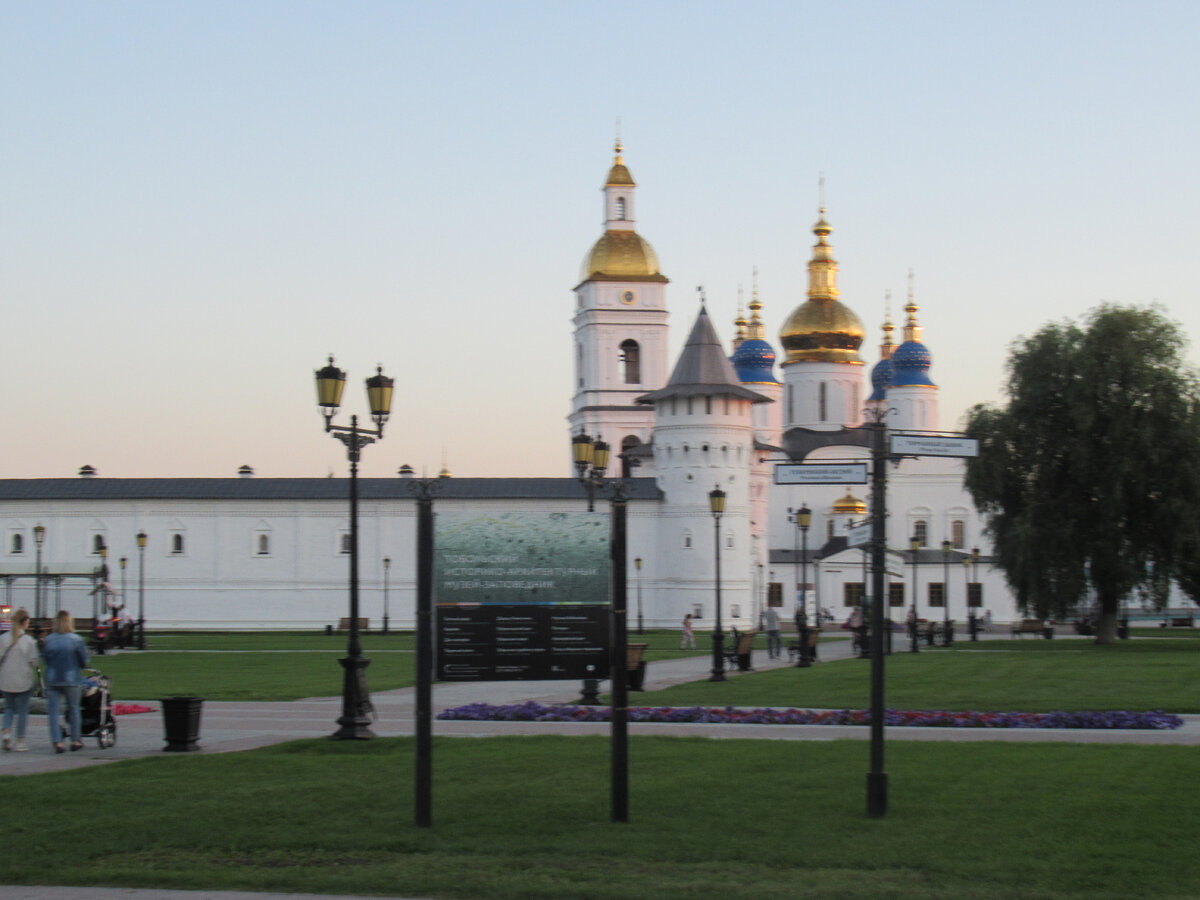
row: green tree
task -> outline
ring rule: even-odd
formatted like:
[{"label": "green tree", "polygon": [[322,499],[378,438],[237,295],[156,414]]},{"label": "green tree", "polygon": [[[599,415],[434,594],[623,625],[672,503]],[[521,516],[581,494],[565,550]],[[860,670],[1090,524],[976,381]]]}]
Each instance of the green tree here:
[{"label": "green tree", "polygon": [[1135,591],[1162,599],[1164,585],[1174,578],[1192,598],[1200,596],[1200,395],[1196,374],[1182,361],[1183,333],[1159,309],[1104,305],[1088,314],[1082,326],[1070,322],[1050,324],[1031,337],[1017,340],[1009,353],[1006,407],[978,405],[969,412],[967,432],[980,441],[980,456],[968,462],[966,486],[986,517],[997,557],[1022,609],[1043,616],[1073,612],[1090,586],[1095,588],[1100,614],[1097,642],[1114,643],[1121,601]]}]

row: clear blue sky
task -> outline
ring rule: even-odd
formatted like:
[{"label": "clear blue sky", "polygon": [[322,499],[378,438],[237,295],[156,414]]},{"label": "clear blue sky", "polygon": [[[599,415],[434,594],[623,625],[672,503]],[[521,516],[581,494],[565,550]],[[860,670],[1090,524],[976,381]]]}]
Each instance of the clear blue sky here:
[{"label": "clear blue sky", "polygon": [[381,362],[398,386],[386,439],[364,452],[364,475],[391,475],[402,462],[435,474],[444,458],[456,475],[566,475],[573,293],[581,259],[602,230],[601,195],[618,117],[638,192],[638,229],[656,248],[669,285],[674,347],[685,339],[702,283],[723,339],[731,339],[738,292],[757,264],[770,337],[803,297],[822,171],[843,297],[868,326],[867,359],[876,360],[886,289],[898,323],[910,266],[947,429],[971,403],[999,400],[1009,342],[1052,319],[1077,318],[1101,302],[1161,303],[1192,339],[1200,338],[1196,85],[1200,84],[1200,5],[1193,2],[460,2],[236,2],[11,2],[0,5],[0,203],[0,295],[3,299],[6,445],[0,477],[71,476],[86,462],[108,476],[230,476],[245,462],[264,477],[345,474],[344,449],[320,430],[311,375],[330,351],[350,374],[346,411],[366,411],[361,382]]}]

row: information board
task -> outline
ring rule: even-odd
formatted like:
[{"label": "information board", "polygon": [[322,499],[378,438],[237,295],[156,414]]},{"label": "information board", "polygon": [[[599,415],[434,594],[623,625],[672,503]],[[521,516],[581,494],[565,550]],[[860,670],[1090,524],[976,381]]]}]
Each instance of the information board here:
[{"label": "information board", "polygon": [[435,523],[436,676],[442,681],[606,678],[610,667],[609,615],[610,611],[609,520],[605,514],[526,512],[499,514],[439,513]]}]

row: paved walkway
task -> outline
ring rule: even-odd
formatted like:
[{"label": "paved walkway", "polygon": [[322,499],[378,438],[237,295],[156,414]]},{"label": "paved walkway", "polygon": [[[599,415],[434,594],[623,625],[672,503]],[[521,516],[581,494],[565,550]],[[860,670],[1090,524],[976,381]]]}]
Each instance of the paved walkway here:
[{"label": "paved walkway", "polygon": [[[202,710],[200,753],[218,753],[250,749],[301,738],[332,735],[342,708],[340,696],[285,702],[206,702]],[[159,755],[164,747],[161,715],[156,701],[145,701],[156,712],[118,716],[117,745],[102,751],[94,738],[85,738],[82,752],[55,754],[48,740],[45,716],[31,716],[28,737],[29,753],[0,753],[0,774],[23,774],[63,770],[102,764],[109,761]],[[889,727],[886,734],[892,740],[1126,743],[1200,745],[1200,716],[1184,716],[1185,726],[1175,731],[1012,729],[972,729]],[[579,681],[441,683],[434,687],[434,711],[475,702],[510,704],[531,700],[548,704],[569,702],[579,697]],[[869,739],[869,729],[859,726],[739,725],[708,724],[630,723],[630,734],[682,735],[790,740]],[[607,723],[472,722],[434,720],[434,735],[472,736],[557,733],[570,734],[608,734]],[[415,689],[410,688],[373,693],[372,698],[378,717],[372,728],[379,737],[414,734]],[[711,657],[702,656],[649,663],[645,687],[652,690],[704,678],[711,668]],[[821,643],[819,666],[844,659],[843,665],[863,666],[865,678],[869,661],[853,659],[849,640]],[[764,650],[755,650],[754,663],[759,671],[787,666],[786,660],[769,660]],[[805,669],[795,669],[796,696],[791,706],[805,708]],[[631,705],[638,705],[638,693],[630,693]],[[117,700],[126,700],[115,685]]]}]

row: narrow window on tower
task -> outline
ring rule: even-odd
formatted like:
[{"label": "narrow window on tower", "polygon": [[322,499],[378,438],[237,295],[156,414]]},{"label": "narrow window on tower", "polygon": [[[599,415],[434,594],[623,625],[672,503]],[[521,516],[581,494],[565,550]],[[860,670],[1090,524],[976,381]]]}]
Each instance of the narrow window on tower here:
[{"label": "narrow window on tower", "polygon": [[824,381],[819,384],[819,395],[818,399],[819,405],[819,421],[824,422],[827,418],[827,385]]},{"label": "narrow window on tower", "polygon": [[583,348],[582,344],[577,344],[577,372],[578,386],[582,387],[584,383],[583,370],[584,365],[583,354]]},{"label": "narrow window on tower", "polygon": [[787,420],[790,423],[794,421],[793,404],[793,396],[794,394],[793,385],[788,384],[786,388]]},{"label": "narrow window on tower", "polygon": [[619,350],[619,359],[623,375],[623,384],[640,384],[640,350],[637,341],[630,339],[621,343]]},{"label": "narrow window on tower", "polygon": [[625,198],[619,196],[616,201],[616,219],[620,221],[626,220],[626,205]]}]

